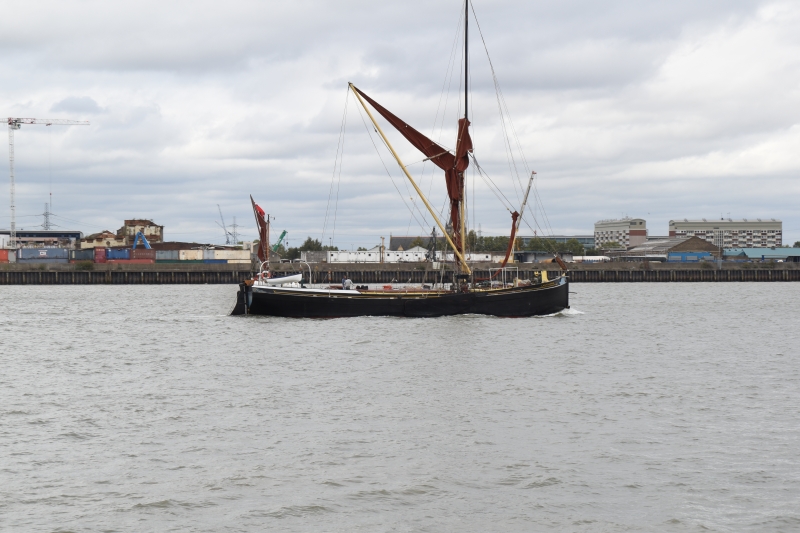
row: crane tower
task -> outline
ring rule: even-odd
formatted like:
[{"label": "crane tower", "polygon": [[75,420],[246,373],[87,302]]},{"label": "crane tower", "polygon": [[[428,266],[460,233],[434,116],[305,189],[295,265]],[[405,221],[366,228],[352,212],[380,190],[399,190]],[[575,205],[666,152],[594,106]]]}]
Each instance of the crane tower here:
[{"label": "crane tower", "polygon": [[10,187],[10,237],[9,248],[16,248],[16,230],[15,207],[14,145],[14,131],[21,129],[22,124],[43,124],[47,126],[56,125],[89,125],[89,121],[79,121],[60,119],[10,118],[9,116],[8,120],[9,142]]}]

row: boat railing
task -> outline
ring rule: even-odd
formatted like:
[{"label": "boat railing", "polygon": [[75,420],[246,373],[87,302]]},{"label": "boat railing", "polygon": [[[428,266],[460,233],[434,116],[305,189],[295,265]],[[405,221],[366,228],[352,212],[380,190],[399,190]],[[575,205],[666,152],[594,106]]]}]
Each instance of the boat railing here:
[{"label": "boat railing", "polygon": [[500,279],[496,280],[501,282],[503,287],[504,287],[513,282],[514,280],[519,278],[519,267],[513,266],[504,266],[506,267],[494,268],[489,268],[490,279],[494,280],[498,275]]}]

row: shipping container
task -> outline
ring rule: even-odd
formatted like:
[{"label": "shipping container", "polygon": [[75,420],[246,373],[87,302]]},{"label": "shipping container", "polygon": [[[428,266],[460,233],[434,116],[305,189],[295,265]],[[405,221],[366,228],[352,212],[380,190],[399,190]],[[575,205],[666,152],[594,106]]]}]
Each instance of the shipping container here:
[{"label": "shipping container", "polygon": [[0,263],[8,263],[9,261],[9,250],[7,249],[0,249]]},{"label": "shipping container", "polygon": [[17,259],[63,259],[67,260],[69,258],[68,249],[64,248],[21,248],[17,250]]},{"label": "shipping container", "polygon": [[93,249],[83,249],[81,250],[69,250],[69,259],[72,261],[94,261],[95,253]]},{"label": "shipping container", "polygon": [[227,264],[228,261],[224,259],[205,259],[204,258],[203,263],[208,264]]},{"label": "shipping container", "polygon": [[154,264],[156,260],[150,259],[111,259],[107,261],[107,263],[116,264]]},{"label": "shipping container", "polygon": [[229,264],[250,264],[252,260],[248,259],[246,260],[236,259],[230,259],[226,262]]},{"label": "shipping container", "polygon": [[155,254],[155,258],[157,261],[168,260],[172,260],[177,261],[180,259],[179,250],[157,250]]},{"label": "shipping container", "polygon": [[107,261],[106,254],[106,248],[99,247],[99,248],[95,247],[97,248],[94,248],[94,262],[97,263],[104,263]]},{"label": "shipping container", "polygon": [[131,259],[145,259],[156,260],[156,251],[151,249],[138,248],[131,250]]},{"label": "shipping container", "polygon": [[17,262],[21,264],[48,264],[67,263],[70,261],[66,258],[52,258],[44,257],[42,258],[17,258]]},{"label": "shipping container", "polygon": [[202,259],[205,260],[211,260],[215,259],[215,250],[211,249],[212,250],[203,250],[203,255]]},{"label": "shipping container", "polygon": [[203,261],[203,250],[179,250],[179,260],[196,260]]},{"label": "shipping container", "polygon": [[250,250],[214,250],[214,259],[239,260],[250,260]]},{"label": "shipping container", "polygon": [[106,252],[106,260],[125,260],[130,259],[131,248],[108,248]]}]

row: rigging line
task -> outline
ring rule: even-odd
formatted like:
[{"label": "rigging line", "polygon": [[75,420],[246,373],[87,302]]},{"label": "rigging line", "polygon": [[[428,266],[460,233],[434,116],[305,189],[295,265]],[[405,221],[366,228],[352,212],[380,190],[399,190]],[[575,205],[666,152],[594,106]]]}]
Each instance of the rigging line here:
[{"label": "rigging line", "polygon": [[[522,218],[526,223],[530,229],[535,232],[538,238],[539,234],[534,228],[533,229],[527,221],[524,214],[523,213]],[[538,220],[534,218],[534,224],[539,231],[544,232],[544,229],[539,225]],[[546,238],[548,237],[545,232],[545,234],[540,238]],[[549,236],[552,237],[552,235]]]},{"label": "rigging line", "polygon": [[[473,165],[470,171],[470,177],[472,189],[471,192],[472,208],[468,214],[468,220],[471,224],[472,230],[477,229],[477,219],[475,201],[476,203],[476,169]],[[472,113],[473,118],[475,113]]]},{"label": "rigging line", "polygon": [[[461,47],[461,54],[459,62],[460,67],[459,70],[459,77],[458,94],[460,95],[463,88],[464,88],[462,84],[464,76],[463,77],[464,61],[464,49],[465,48]],[[460,97],[456,99],[458,103],[457,110],[457,117],[462,117],[461,101]]]},{"label": "rigging line", "polygon": [[[411,212],[412,215],[416,220],[416,216],[413,211],[406,202],[405,198],[397,186],[393,177],[389,171],[376,145],[362,112],[360,108],[357,107],[358,111],[373,146],[386,172],[389,177],[407,209]],[[417,218],[417,222],[424,231],[424,227]]]},{"label": "rigging line", "polygon": [[322,240],[324,243],[324,239],[328,221],[329,211],[331,199],[332,197],[333,187],[336,175],[336,168],[339,158],[340,148],[343,142],[343,134],[349,100],[350,90],[348,85],[347,90],[343,114],[341,123],[339,140],[337,144],[337,149],[329,192],[328,203],[327,203],[322,235]]},{"label": "rigging line", "polygon": [[[507,157],[510,156],[510,161],[509,166],[511,171],[512,162],[513,164],[512,178],[515,174],[518,180],[514,184],[518,201],[521,201],[519,194],[524,191],[524,187],[516,165],[511,148],[510,138],[507,133],[501,100],[505,103],[491,58],[488,49],[485,39],[472,3],[470,3],[482,43],[485,50],[492,74],[496,95],[504,136],[504,141],[508,144],[507,148],[508,152]],[[510,118],[510,114],[506,106],[505,113],[508,117],[508,120],[511,125],[513,131],[513,123]],[[524,161],[526,170],[529,170],[520,146],[519,147],[520,153]],[[516,143],[519,145],[518,138]],[[516,190],[519,186],[519,191]]]},{"label": "rigging line", "polygon": [[[344,145],[346,137],[346,120],[344,121],[342,132],[341,155],[339,162],[339,170],[337,182],[336,195],[336,199],[334,205],[334,213],[332,233],[331,238],[331,243],[335,238],[335,233],[338,211],[338,201],[341,181],[341,177],[343,162]],[[349,97],[347,101],[349,103]],[[346,116],[346,110],[345,112],[345,118]]]},{"label": "rigging line", "polygon": [[[464,19],[459,11],[457,19],[457,24],[446,71],[444,77],[442,89],[433,126],[431,132],[431,137],[436,139],[439,144],[442,145],[441,139],[442,139],[446,114],[449,103],[449,97],[451,92],[454,70],[456,51],[460,48],[458,46],[462,23]],[[431,197],[432,188],[435,181],[436,168],[435,164],[432,169],[428,191],[428,197]],[[441,121],[439,121],[439,109],[441,106],[442,95],[444,95],[444,108],[441,114]],[[443,217],[444,207],[439,211],[439,215]],[[423,165],[422,175],[424,179],[424,172],[427,165]],[[439,132],[438,136],[436,135],[437,121]],[[445,85],[447,89],[445,92]]]},{"label": "rigging line", "polygon": [[[512,121],[508,112],[508,107],[501,89],[500,94],[507,113],[509,117],[509,121],[519,151],[525,167],[529,173],[530,169],[521,146],[520,140]],[[553,232],[552,227],[550,224],[546,211],[539,195],[538,190],[534,181],[535,198],[537,199],[541,214],[545,219],[546,226],[552,235]]]},{"label": "rigging line", "polygon": [[[412,200],[412,204],[413,206],[422,218],[422,219],[427,227],[428,223],[426,215],[419,207],[414,201],[414,193],[412,193],[407,180],[402,180],[409,198]],[[378,137],[387,150],[391,152],[392,150],[388,145],[386,140],[381,136]],[[361,108],[359,107],[359,111],[360,115],[366,126],[366,122],[361,112]],[[371,139],[372,137],[368,127],[368,131],[370,135]],[[421,228],[425,228],[420,224]],[[398,161],[398,167],[400,164]]]},{"label": "rigging line", "polygon": [[[455,55],[457,48],[462,20],[460,13],[458,14],[456,30],[450,52],[439,100],[437,104],[437,109],[433,125],[431,131],[431,138],[436,138],[436,130],[443,97],[445,101],[442,117],[439,135],[437,141],[441,144],[444,120],[449,99],[450,87],[452,84],[452,74],[454,69]],[[435,170],[434,166],[429,187],[428,196],[430,197],[434,180]],[[425,166],[423,166],[423,178],[424,174]]]},{"label": "rigging line", "polygon": [[502,198],[498,197],[506,208],[510,211],[513,211],[513,206],[512,202],[508,199],[502,191],[494,182],[488,174],[478,162],[473,152],[471,156],[475,165],[479,170],[479,174],[485,175],[487,179],[491,182],[490,188],[494,187],[493,192],[496,190],[495,194],[499,194],[502,195]]},{"label": "rigging line", "polygon": [[[554,246],[554,242],[550,239],[546,238],[539,238],[539,240],[545,242],[545,246],[549,247],[551,249],[544,251],[549,251],[554,254],[558,253],[557,247]],[[535,233],[535,231],[525,219],[523,218],[527,226]],[[537,227],[539,227],[537,223]]]},{"label": "rigging line", "polygon": [[493,183],[489,183],[490,178],[486,175],[479,171],[479,175],[489,187],[489,188],[495,195],[500,201],[504,208],[505,208],[510,212],[512,211],[505,203],[503,199],[498,192],[496,186],[492,187]]},{"label": "rigging line", "polygon": [[545,210],[539,194],[538,189],[534,189],[535,194],[535,198],[540,206],[540,211],[545,220],[546,226],[549,229],[551,236],[554,232],[550,223],[549,218]]},{"label": "rigging line", "polygon": [[[492,67],[496,90],[498,97],[498,105],[502,104],[501,113],[505,110],[505,116],[507,116],[511,131],[513,134],[514,140],[526,171],[530,172],[529,164],[522,149],[520,140],[515,127],[503,93]],[[545,225],[551,234],[553,234],[553,230],[537,188],[534,181],[534,196],[535,200],[534,205],[538,205],[540,211],[545,220]],[[491,66],[491,59],[488,55],[488,49],[484,40],[484,45],[487,53],[487,57]],[[522,187],[521,179],[517,173],[518,180],[520,183],[520,187]],[[483,37],[478,22],[479,32]],[[508,141],[510,146],[510,135]],[[509,151],[511,150],[509,145]],[[474,14],[474,6],[473,11]]]},{"label": "rigging line", "polygon": [[[410,232],[410,228],[412,220],[413,220],[413,216],[411,216],[410,215],[409,220],[407,227],[406,235],[408,235]],[[414,203],[414,199],[413,197],[409,197],[412,202],[413,205]]]},{"label": "rigging line", "polygon": [[[555,234],[553,230],[546,212],[544,208],[542,200],[538,190],[538,188],[535,178],[533,182],[534,202],[534,209],[538,206],[541,213],[544,218],[545,228],[549,231],[550,235]],[[538,226],[538,220],[536,217],[534,211],[534,220],[536,220]]]},{"label": "rigging line", "polygon": [[[547,227],[546,228],[542,228],[542,227],[539,223],[538,219],[534,216],[533,215],[534,224],[542,233],[544,238],[548,237],[548,231],[546,231]],[[552,239],[554,233],[550,227],[549,232],[549,237],[551,237]],[[530,229],[536,233],[536,232],[532,227],[531,229],[530,224],[526,223]],[[535,202],[534,205],[536,205]]]}]

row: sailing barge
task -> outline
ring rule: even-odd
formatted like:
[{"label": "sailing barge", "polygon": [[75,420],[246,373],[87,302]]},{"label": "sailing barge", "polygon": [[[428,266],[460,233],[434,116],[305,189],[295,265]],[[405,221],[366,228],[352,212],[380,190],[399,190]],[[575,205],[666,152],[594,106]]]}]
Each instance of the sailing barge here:
[{"label": "sailing barge", "polygon": [[[452,152],[433,141],[382,106],[351,83],[349,87],[446,239],[456,261],[459,274],[454,276],[455,283],[433,288],[402,288],[391,286],[379,288],[359,287],[344,279],[341,286],[310,287],[303,284],[301,275],[273,279],[269,271],[269,216],[251,199],[260,237],[259,255],[260,271],[253,279],[241,284],[232,315],[245,314],[305,318],[320,318],[374,316],[431,317],[467,314],[477,314],[504,317],[525,317],[557,313],[569,307],[569,285],[565,263],[555,257],[563,272],[555,279],[548,281],[546,272],[542,271],[536,281],[514,279],[509,283],[493,283],[491,279],[476,279],[465,257],[466,232],[465,225],[465,172],[469,165],[473,147],[469,131],[468,102],[468,20],[469,0],[465,0],[464,31],[464,117],[458,119],[456,147]],[[428,159],[444,171],[450,210],[449,232],[408,171],[371,112],[370,107],[379,114]],[[514,210],[510,238],[504,261],[492,278],[503,271],[512,251],[521,216]],[[519,212],[524,212],[528,192]]]}]

